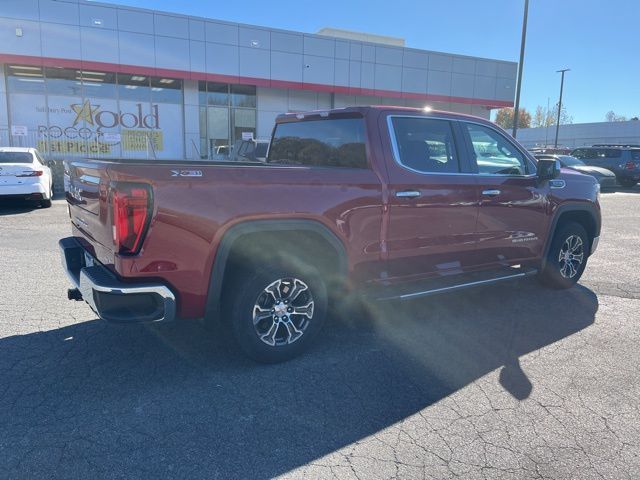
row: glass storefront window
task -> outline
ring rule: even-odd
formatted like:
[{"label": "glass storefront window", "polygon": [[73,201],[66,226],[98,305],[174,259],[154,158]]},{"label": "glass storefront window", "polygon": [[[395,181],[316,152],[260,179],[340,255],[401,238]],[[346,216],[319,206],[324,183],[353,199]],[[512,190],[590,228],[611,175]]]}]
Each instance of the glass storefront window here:
[{"label": "glass storefront window", "polygon": [[228,106],[229,104],[229,84],[222,84],[211,82],[207,82],[207,105]]},{"label": "glass storefront window", "polygon": [[25,66],[10,65],[7,69],[7,80],[9,92],[22,93],[45,93],[44,77],[42,69],[39,67]]},{"label": "glass storefront window", "polygon": [[10,139],[15,144],[25,146],[37,146],[42,152],[53,157],[81,156],[85,157],[122,156],[128,158],[154,158],[179,159],[184,157],[183,81],[178,79],[72,69],[10,65],[5,68],[8,88],[10,124],[27,126],[28,138]]},{"label": "glass storefront window", "polygon": [[167,103],[176,103],[180,104],[183,103],[182,86],[182,81],[177,79],[157,78],[151,78],[151,96],[152,102]]},{"label": "glass storefront window", "polygon": [[233,124],[232,139],[235,142],[242,139],[242,133],[252,133],[254,138],[256,133],[256,115],[255,110],[249,109],[232,109],[232,126]]},{"label": "glass storefront window", "polygon": [[222,159],[228,155],[229,151],[229,109],[225,107],[207,107],[207,131],[208,145],[210,158],[215,159]]},{"label": "glass storefront window", "polygon": [[49,95],[79,96],[82,95],[82,85],[80,71],[60,68],[52,68],[50,67],[45,69],[46,86],[46,90]]},{"label": "glass storefront window", "polygon": [[231,85],[232,106],[239,107],[243,107],[256,108],[256,87],[249,85]]},{"label": "glass storefront window", "polygon": [[198,83],[199,99],[199,103],[202,107],[202,105],[206,105],[207,102],[206,97],[207,99],[206,86],[206,82],[204,81],[199,81]]},{"label": "glass storefront window", "polygon": [[107,73],[88,71],[79,71],[79,77],[82,81],[84,94],[86,97],[103,98],[116,99],[117,97],[116,75],[112,73]]},{"label": "glass storefront window", "polygon": [[149,84],[149,77],[141,75],[117,74],[118,93],[120,100],[130,100],[142,102],[150,102],[150,98],[151,90]]},{"label": "glass storefront window", "polygon": [[[227,158],[231,151],[231,146],[242,140],[242,132],[251,132],[255,138],[256,128],[256,86],[222,84],[211,82],[199,82],[200,120],[200,133],[202,148],[201,157],[219,160]],[[234,106],[246,108],[230,108]]]}]

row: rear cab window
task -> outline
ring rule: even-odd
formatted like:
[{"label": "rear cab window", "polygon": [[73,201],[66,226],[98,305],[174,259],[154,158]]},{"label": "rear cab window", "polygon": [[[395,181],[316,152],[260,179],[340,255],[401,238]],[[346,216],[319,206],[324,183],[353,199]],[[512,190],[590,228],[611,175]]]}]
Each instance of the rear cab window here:
[{"label": "rear cab window", "polygon": [[452,130],[451,122],[444,120],[409,116],[407,117],[390,117],[394,152],[397,162],[407,169],[420,173],[460,173],[460,167]]},{"label": "rear cab window", "polygon": [[364,120],[362,116],[318,118],[314,115],[309,119],[276,124],[266,163],[272,164],[323,167],[368,168],[366,149],[366,138]]}]

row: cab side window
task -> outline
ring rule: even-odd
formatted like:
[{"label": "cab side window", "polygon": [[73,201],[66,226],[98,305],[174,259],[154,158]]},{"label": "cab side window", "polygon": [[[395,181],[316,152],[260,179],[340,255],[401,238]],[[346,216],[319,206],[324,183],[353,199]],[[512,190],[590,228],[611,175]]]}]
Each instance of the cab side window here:
[{"label": "cab side window", "polygon": [[477,165],[479,174],[504,175],[527,175],[527,170],[526,165],[527,161],[522,153],[503,135],[495,130],[481,125],[468,123],[463,123],[469,135]]},{"label": "cab side window", "polygon": [[453,138],[450,122],[443,120],[439,120],[417,117],[396,117],[391,119],[397,148],[396,156],[399,163],[409,169],[421,173],[459,173],[460,169]]}]

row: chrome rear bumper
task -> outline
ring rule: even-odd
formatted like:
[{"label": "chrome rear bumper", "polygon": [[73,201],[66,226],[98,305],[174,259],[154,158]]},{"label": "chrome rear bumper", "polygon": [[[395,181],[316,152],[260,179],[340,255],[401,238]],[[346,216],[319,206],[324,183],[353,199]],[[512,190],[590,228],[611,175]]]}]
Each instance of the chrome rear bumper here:
[{"label": "chrome rear bumper", "polygon": [[120,280],[104,266],[96,263],[92,266],[86,266],[85,257],[86,251],[74,237],[67,237],[59,241],[63,266],[71,282],[80,292],[83,298],[100,318],[113,323],[131,323],[169,321],[174,320],[176,316],[176,302],[175,295],[167,286],[156,283],[127,283]]}]

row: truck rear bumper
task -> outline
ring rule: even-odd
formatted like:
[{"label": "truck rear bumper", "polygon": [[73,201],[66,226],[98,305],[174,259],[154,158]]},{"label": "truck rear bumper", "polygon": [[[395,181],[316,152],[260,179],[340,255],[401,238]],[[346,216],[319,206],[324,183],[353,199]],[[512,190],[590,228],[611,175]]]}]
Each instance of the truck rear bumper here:
[{"label": "truck rear bumper", "polygon": [[82,297],[101,319],[115,323],[132,323],[170,321],[175,319],[176,313],[176,303],[175,296],[167,286],[159,283],[126,283],[121,281],[106,268],[98,263],[88,267],[86,259],[89,254],[73,236],[59,240],[63,266],[71,282],[79,291]]}]

